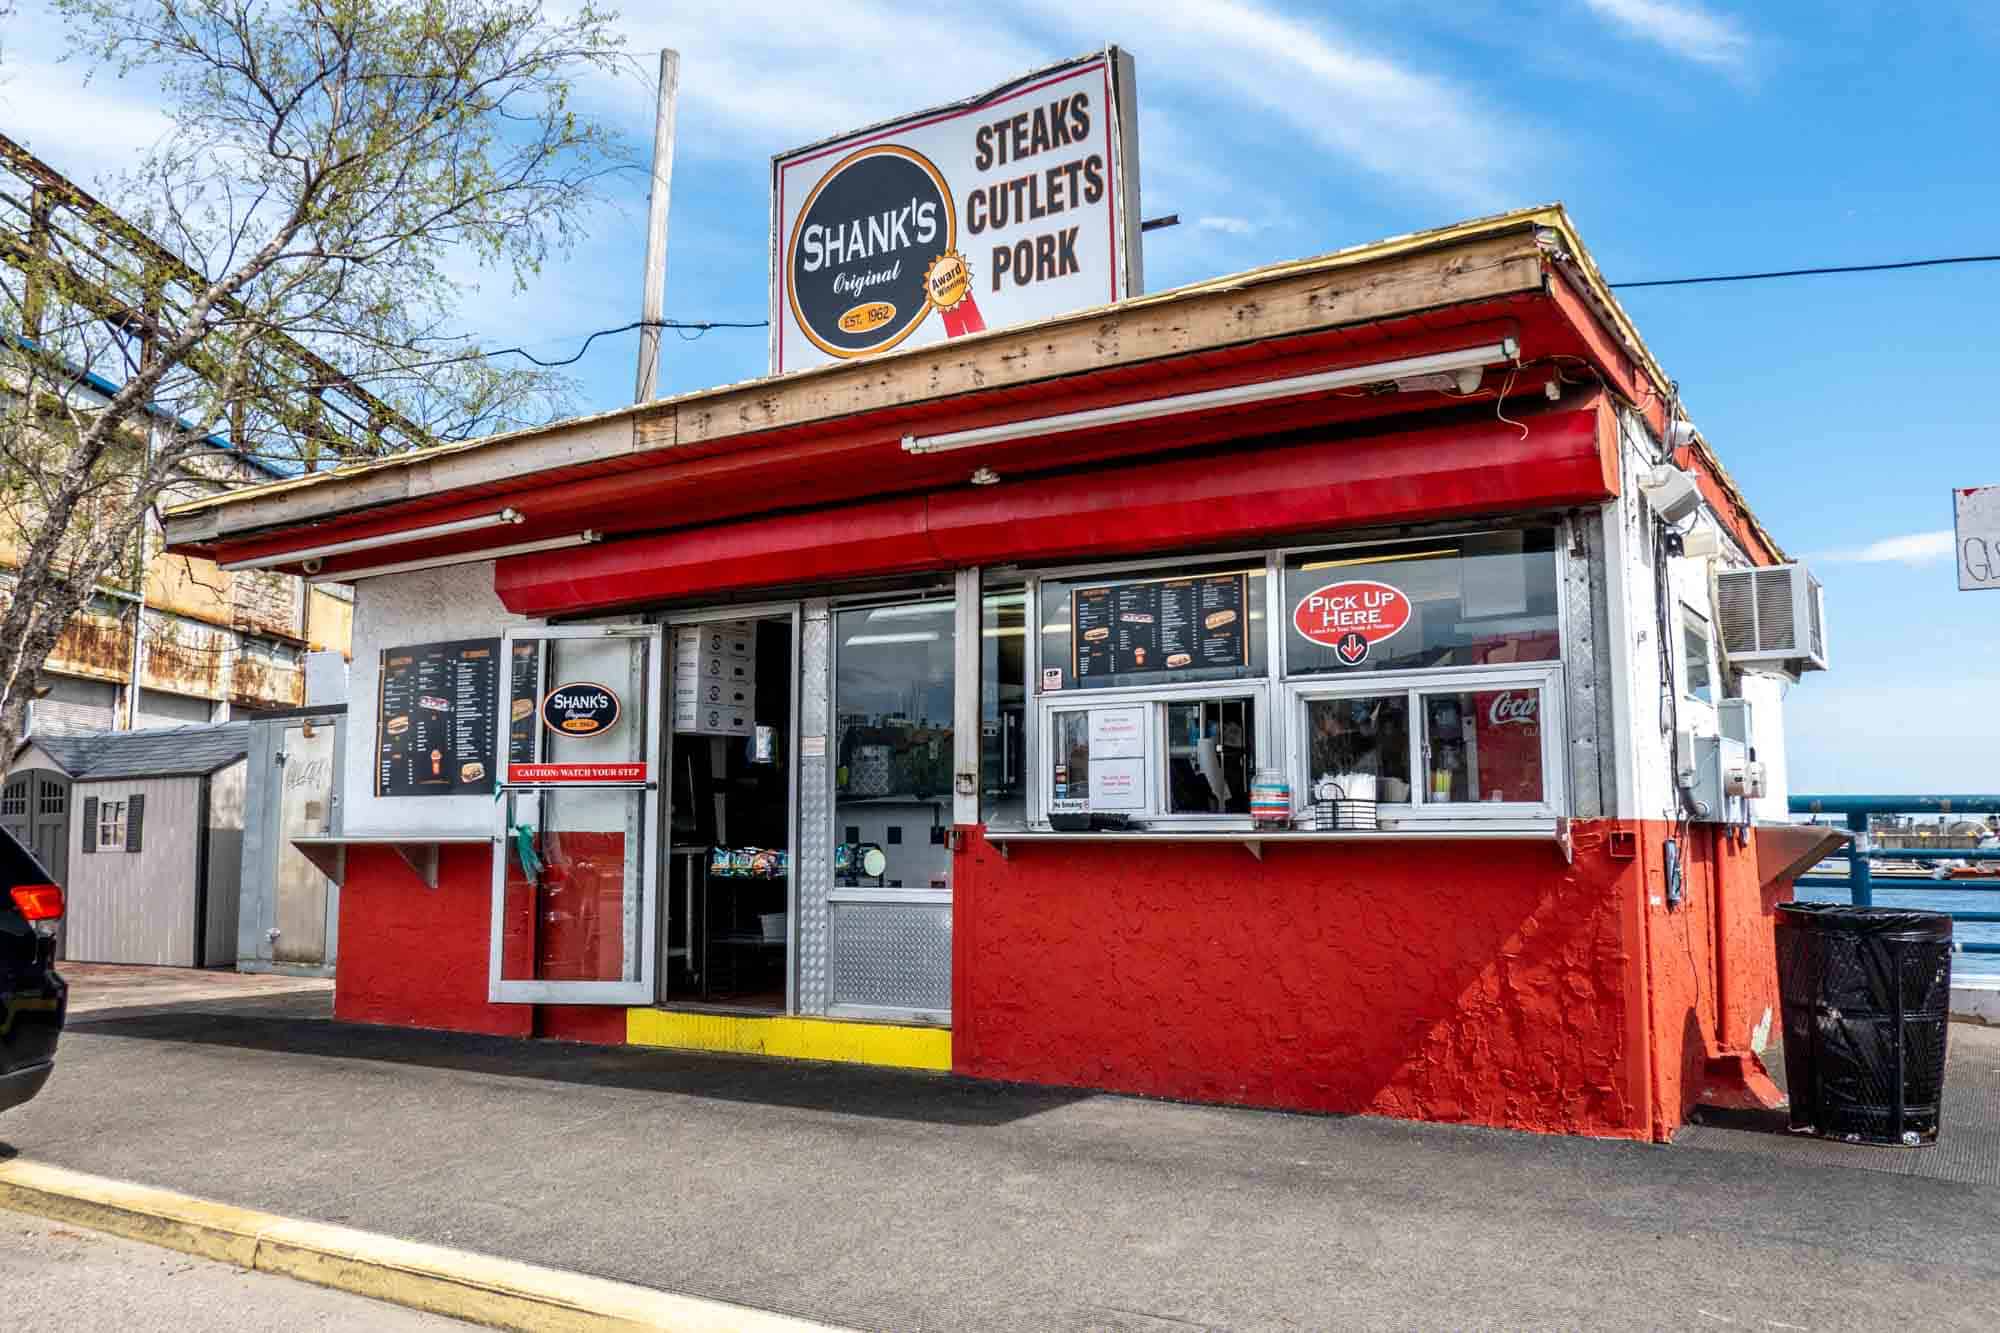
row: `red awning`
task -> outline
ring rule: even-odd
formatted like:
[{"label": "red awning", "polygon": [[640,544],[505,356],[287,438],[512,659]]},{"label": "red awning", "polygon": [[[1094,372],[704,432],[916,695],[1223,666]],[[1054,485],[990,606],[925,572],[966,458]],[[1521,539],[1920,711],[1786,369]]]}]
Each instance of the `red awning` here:
[{"label": "red awning", "polygon": [[496,563],[496,590],[510,612],[546,616],[850,579],[947,570],[962,566],[1134,555],[1383,524],[1526,512],[1604,502],[1616,493],[1616,426],[1608,399],[1602,395],[1525,415],[1520,426],[1494,417],[1367,436],[1307,440],[1064,474],[720,523],[626,539],[588,548],[506,558]]}]

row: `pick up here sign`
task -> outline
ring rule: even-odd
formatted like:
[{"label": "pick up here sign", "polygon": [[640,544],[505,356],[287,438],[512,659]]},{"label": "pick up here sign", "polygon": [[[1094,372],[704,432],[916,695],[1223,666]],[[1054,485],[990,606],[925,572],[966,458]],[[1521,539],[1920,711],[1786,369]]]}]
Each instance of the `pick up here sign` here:
[{"label": "pick up here sign", "polygon": [[774,157],[771,371],[778,373],[928,344],[1115,301],[1139,291],[1137,170],[1131,57],[1112,49],[1048,68],[954,106],[937,108]]}]

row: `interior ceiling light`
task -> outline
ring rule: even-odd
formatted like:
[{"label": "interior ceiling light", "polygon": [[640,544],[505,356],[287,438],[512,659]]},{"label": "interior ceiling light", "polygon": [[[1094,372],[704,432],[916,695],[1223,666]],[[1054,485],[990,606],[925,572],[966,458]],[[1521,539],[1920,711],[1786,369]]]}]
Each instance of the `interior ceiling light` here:
[{"label": "interior ceiling light", "polygon": [[1453,351],[1091,409],[926,436],[904,435],[901,447],[910,454],[928,454],[1133,423],[1206,410],[1256,404],[1347,388],[1411,380],[1426,376],[1455,376],[1462,372],[1472,374],[1475,389],[1486,366],[1515,363],[1520,358],[1517,340],[1507,337],[1497,343]]},{"label": "interior ceiling light", "polygon": [[1001,480],[1000,475],[991,468],[982,466],[971,474],[970,483],[977,486],[986,486],[996,484]]},{"label": "interior ceiling light", "polygon": [[496,526],[518,524],[526,519],[522,512],[512,508],[504,508],[491,514],[317,546],[293,550],[224,563],[219,566],[224,571],[267,568],[388,546],[416,543],[449,535]]},{"label": "interior ceiling light", "polygon": [[472,563],[510,556],[566,548],[602,541],[602,534],[594,530],[585,530],[575,534],[444,556],[403,561],[357,569],[320,573],[307,577],[310,583],[345,583],[378,576]]},{"label": "interior ceiling light", "polygon": [[850,636],[843,641],[842,647],[920,643],[937,642],[941,635],[935,631],[913,631],[897,633],[873,633]]}]

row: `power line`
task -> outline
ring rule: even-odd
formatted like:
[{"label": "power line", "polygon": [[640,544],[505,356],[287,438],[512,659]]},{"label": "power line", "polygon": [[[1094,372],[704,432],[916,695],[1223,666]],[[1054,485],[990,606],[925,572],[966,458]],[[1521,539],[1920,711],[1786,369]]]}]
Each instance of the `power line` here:
[{"label": "power line", "polygon": [[553,368],[574,364],[586,354],[595,340],[605,336],[614,336],[646,327],[656,327],[679,331],[683,338],[690,341],[697,339],[714,328],[743,329],[768,327],[768,321],[679,321],[673,320],[653,321],[639,320],[620,327],[594,331],[587,335],[581,347],[572,357],[555,360],[543,360],[520,346],[479,352],[480,356],[490,358],[512,354],[521,356],[539,366]]},{"label": "power line", "polygon": [[1749,273],[1609,283],[1615,289],[1650,288],[1736,282],[1809,276],[1902,270],[1952,265],[2000,262],[2000,254],[1986,254],[1935,258],[1872,264],[1829,266]]},{"label": "power line", "polygon": [[[2000,263],[2000,254],[1981,254],[1868,264],[1840,265],[1679,278],[1612,282],[1607,285],[1614,289],[1638,289],[1742,282],[1788,278],[1906,270],[1966,264]],[[650,326],[677,331],[686,340],[692,341],[715,329],[752,329],[769,327],[768,321],[638,321],[614,328],[590,332],[574,356],[546,361],[519,346],[480,352],[481,357],[518,355],[546,369],[576,364],[587,352],[599,337],[614,336]]]}]

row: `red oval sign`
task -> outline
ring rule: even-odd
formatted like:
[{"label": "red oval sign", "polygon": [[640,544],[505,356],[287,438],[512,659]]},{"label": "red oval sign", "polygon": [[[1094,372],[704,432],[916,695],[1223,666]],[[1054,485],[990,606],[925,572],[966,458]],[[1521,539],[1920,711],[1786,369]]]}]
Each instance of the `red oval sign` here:
[{"label": "red oval sign", "polygon": [[1309,641],[1334,648],[1342,638],[1356,633],[1369,645],[1387,639],[1406,627],[1412,616],[1412,606],[1406,595],[1392,586],[1372,581],[1353,581],[1327,585],[1302,598],[1293,611],[1294,628]]}]

